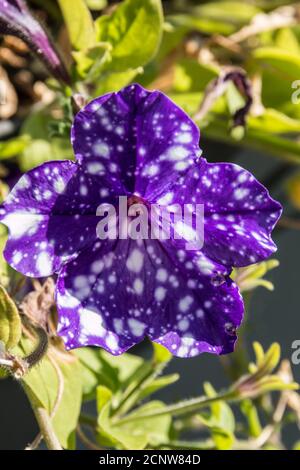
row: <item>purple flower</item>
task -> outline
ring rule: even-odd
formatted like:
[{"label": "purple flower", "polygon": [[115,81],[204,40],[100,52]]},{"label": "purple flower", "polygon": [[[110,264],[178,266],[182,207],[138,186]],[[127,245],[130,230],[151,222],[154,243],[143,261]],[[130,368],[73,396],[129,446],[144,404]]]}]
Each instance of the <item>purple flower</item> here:
[{"label": "purple flower", "polygon": [[[76,115],[72,129],[72,141],[77,161],[48,162],[24,174],[7,198],[1,210],[2,222],[9,228],[10,234],[4,253],[9,265],[28,276],[40,277],[58,273],[56,296],[59,317],[58,333],[64,338],[67,349],[90,345],[101,346],[115,355],[121,354],[146,336],[168,348],[175,355],[188,358],[203,352],[222,354],[232,352],[236,338],[236,328],[242,323],[243,303],[237,287],[229,276],[233,266],[238,267],[261,261],[277,250],[270,234],[281,213],[281,206],[269,196],[268,191],[247,171],[232,163],[210,164],[199,156],[199,130],[190,118],[161,92],[148,92],[138,85],[130,85],[119,92],[105,95],[92,101]],[[117,205],[118,196],[128,196],[131,201],[136,199],[146,206],[155,203],[163,206],[195,203],[204,204],[205,228],[205,241],[202,250],[185,250],[182,242],[174,238],[167,240],[98,239],[96,229],[99,219],[95,212],[101,201]]]},{"label": "purple flower", "polygon": [[22,39],[37,55],[44,63],[53,76],[69,84],[70,80],[69,75],[58,53],[49,37],[38,21],[34,17],[23,0],[0,0],[0,33],[14,35]]}]

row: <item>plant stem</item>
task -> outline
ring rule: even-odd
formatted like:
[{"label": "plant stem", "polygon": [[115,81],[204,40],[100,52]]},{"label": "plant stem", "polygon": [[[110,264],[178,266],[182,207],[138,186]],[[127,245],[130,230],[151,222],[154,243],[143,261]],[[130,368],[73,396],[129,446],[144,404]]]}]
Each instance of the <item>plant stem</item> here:
[{"label": "plant stem", "polygon": [[237,399],[237,395],[233,391],[229,391],[219,394],[214,397],[210,397],[204,396],[170,405],[163,408],[159,408],[150,412],[146,413],[142,413],[136,414],[136,412],[128,415],[123,418],[114,421],[114,424],[118,424],[118,425],[154,417],[167,415],[178,416],[184,414],[196,412],[200,409],[208,406],[212,403],[222,400],[231,401]]},{"label": "plant stem", "polygon": [[32,402],[32,407],[39,426],[41,432],[48,449],[51,450],[62,450],[60,443],[53,429],[51,419],[44,407],[39,406],[35,406]]},{"label": "plant stem", "polygon": [[[56,372],[58,380],[58,391],[56,399],[52,410],[50,416],[51,421],[54,417],[61,402],[64,390],[64,378],[62,373],[61,370],[53,357],[49,354],[48,357],[54,368]],[[27,446],[25,450],[34,450],[38,447],[40,443],[43,438],[41,431],[40,431],[32,443]]]},{"label": "plant stem", "polygon": [[85,444],[86,447],[91,450],[102,450],[102,449],[89,439],[85,434],[81,428],[80,425],[78,425],[76,431],[79,437],[83,444]]},{"label": "plant stem", "polygon": [[81,413],[79,418],[79,422],[83,425],[93,428],[97,428],[97,419],[91,416],[87,415],[83,413]]}]

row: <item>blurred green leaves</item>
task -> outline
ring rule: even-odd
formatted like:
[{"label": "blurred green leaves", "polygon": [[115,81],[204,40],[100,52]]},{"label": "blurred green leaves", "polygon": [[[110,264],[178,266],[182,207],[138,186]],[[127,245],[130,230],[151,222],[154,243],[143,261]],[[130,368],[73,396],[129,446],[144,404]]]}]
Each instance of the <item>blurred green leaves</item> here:
[{"label": "blurred green leaves", "polygon": [[299,387],[297,383],[285,381],[279,374],[272,374],[273,370],[278,366],[280,358],[280,345],[277,343],[273,343],[265,353],[262,347],[258,342],[254,342],[253,346],[256,358],[255,363],[250,363],[249,368],[249,374],[241,377],[236,383],[232,385],[230,389],[236,397],[253,398],[275,390],[279,391],[282,390],[297,390]]},{"label": "blurred green leaves", "polygon": [[[69,33],[74,51],[73,56],[76,63],[76,70],[79,77],[87,82],[95,85],[94,96],[110,91],[119,89],[129,83],[137,74],[142,72],[143,68],[154,56],[158,50],[162,35],[163,15],[160,0],[126,0],[122,2],[109,14],[100,15],[94,22],[83,0],[80,0],[80,9],[84,12],[83,17],[87,25],[83,40],[76,29],[79,23],[67,7],[66,12],[62,7],[67,23]],[[63,0],[59,3],[64,4]]]},{"label": "blurred green leaves", "polygon": [[17,345],[21,337],[21,322],[18,310],[16,305],[3,286],[0,285],[0,341],[5,345],[6,349],[10,349]]},{"label": "blurred green leaves", "polygon": [[112,45],[111,60],[104,69],[107,68],[111,71],[116,72],[122,72],[129,69],[135,69],[144,65],[151,60],[157,51],[160,42],[162,31],[162,13],[160,0],[124,0],[110,16],[106,15],[99,17],[96,23],[97,40],[101,42],[107,41]]},{"label": "blurred green leaves", "polygon": [[[198,415],[198,419],[206,426],[211,430],[212,437],[214,441],[215,445],[217,449],[227,450],[232,448],[235,439],[234,435],[235,425],[235,418],[233,413],[230,407],[226,402],[222,401],[218,401],[210,405],[211,414],[207,417],[203,415]],[[217,394],[213,387],[210,383],[204,383],[204,389],[208,397],[215,397]]]},{"label": "blurred green leaves", "polygon": [[9,139],[3,142],[0,142],[0,160],[2,160],[17,156],[18,155],[25,150],[27,146],[30,141],[30,137],[26,135],[22,135],[17,137]]},{"label": "blurred green leaves", "polygon": [[[99,434],[98,438],[101,443],[101,436],[107,436],[113,444],[118,448],[133,450],[143,449],[149,444],[151,447],[168,441],[168,435],[171,423],[171,416],[151,417],[148,420],[131,423],[119,424],[113,424],[110,419],[109,414],[109,402],[103,408],[98,418]],[[144,412],[149,413],[162,409],[165,405],[161,402],[157,401],[153,401],[141,406],[137,411],[133,412],[133,416],[138,416]]]},{"label": "blurred green leaves", "polygon": [[274,290],[273,284],[268,280],[264,279],[265,274],[269,271],[279,266],[279,261],[274,259],[270,259],[262,262],[251,265],[247,267],[239,268],[234,268],[231,275],[232,279],[236,282],[241,292],[246,292],[251,291],[260,286],[264,287],[270,291]]},{"label": "blurred green leaves", "polygon": [[107,0],[85,0],[86,3],[89,9],[92,10],[96,11],[101,10],[107,6]]},{"label": "blurred green leaves", "polygon": [[50,126],[54,121],[47,109],[43,109],[38,112],[33,113],[27,117],[22,126],[21,132],[23,137],[27,142],[19,154],[18,160],[20,168],[23,172],[27,171],[36,166],[44,162],[59,159],[73,158],[73,153],[69,138],[66,136],[51,136],[51,128]]},{"label": "blurred green leaves", "polygon": [[94,26],[91,14],[85,1],[83,0],[73,0],[71,5],[69,0],[57,0],[61,9],[68,32],[71,44],[75,50],[84,50],[95,45],[96,39]]}]

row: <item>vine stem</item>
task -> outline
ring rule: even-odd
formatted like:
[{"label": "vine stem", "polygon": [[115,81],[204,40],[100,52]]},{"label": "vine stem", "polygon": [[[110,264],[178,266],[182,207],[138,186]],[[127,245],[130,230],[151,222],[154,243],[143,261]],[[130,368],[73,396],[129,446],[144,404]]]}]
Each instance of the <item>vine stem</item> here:
[{"label": "vine stem", "polygon": [[149,418],[168,415],[177,416],[188,413],[193,413],[204,407],[206,407],[212,403],[222,400],[233,401],[238,399],[234,391],[228,391],[224,393],[217,395],[214,397],[206,397],[206,396],[184,401],[179,403],[167,406],[161,409],[153,410],[147,413],[134,414],[130,414],[124,417],[114,420],[114,424],[125,424],[146,419]]},{"label": "vine stem", "polygon": [[35,406],[35,404],[31,403],[36,418],[41,432],[48,449],[51,450],[62,450],[60,443],[53,429],[51,419],[45,408],[39,406]]},{"label": "vine stem", "polygon": [[83,444],[85,444],[88,449],[93,450],[102,450],[102,449],[89,439],[85,434],[80,426],[81,425],[78,425],[76,430],[79,437]]}]

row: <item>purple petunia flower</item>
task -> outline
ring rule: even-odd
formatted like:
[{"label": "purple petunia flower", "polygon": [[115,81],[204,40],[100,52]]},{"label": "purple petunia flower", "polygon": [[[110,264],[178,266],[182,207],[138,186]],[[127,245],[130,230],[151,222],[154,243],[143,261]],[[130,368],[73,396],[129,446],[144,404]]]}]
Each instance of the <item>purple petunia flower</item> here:
[{"label": "purple petunia flower", "polygon": [[[69,349],[89,345],[101,346],[115,355],[121,354],[146,336],[168,348],[175,356],[190,357],[203,352],[222,354],[232,352],[236,338],[236,329],[242,321],[243,302],[238,289],[229,276],[233,267],[245,266],[263,260],[276,250],[270,234],[281,213],[281,206],[269,196],[268,192],[249,172],[234,164],[228,163],[209,164],[199,153],[199,130],[187,115],[161,92],[150,92],[137,85],[131,85],[116,93],[107,94],[92,101],[76,115],[72,129],[72,140],[77,162],[67,161],[47,162],[23,175],[7,198],[1,209],[1,220],[11,231],[4,253],[9,264],[27,276],[42,277],[57,273],[56,298],[59,316],[58,332]],[[204,204],[205,239],[201,250],[186,250],[180,240],[132,239],[116,239],[98,240],[96,229],[99,219],[95,212],[101,202],[117,205],[118,196],[126,196],[146,206],[155,203],[161,206],[196,203]]]},{"label": "purple petunia flower", "polygon": [[24,0],[0,0],[0,33],[15,35],[23,40],[37,55],[44,63],[53,76],[69,84],[70,80],[69,75],[53,43],[44,29],[31,13]]}]

